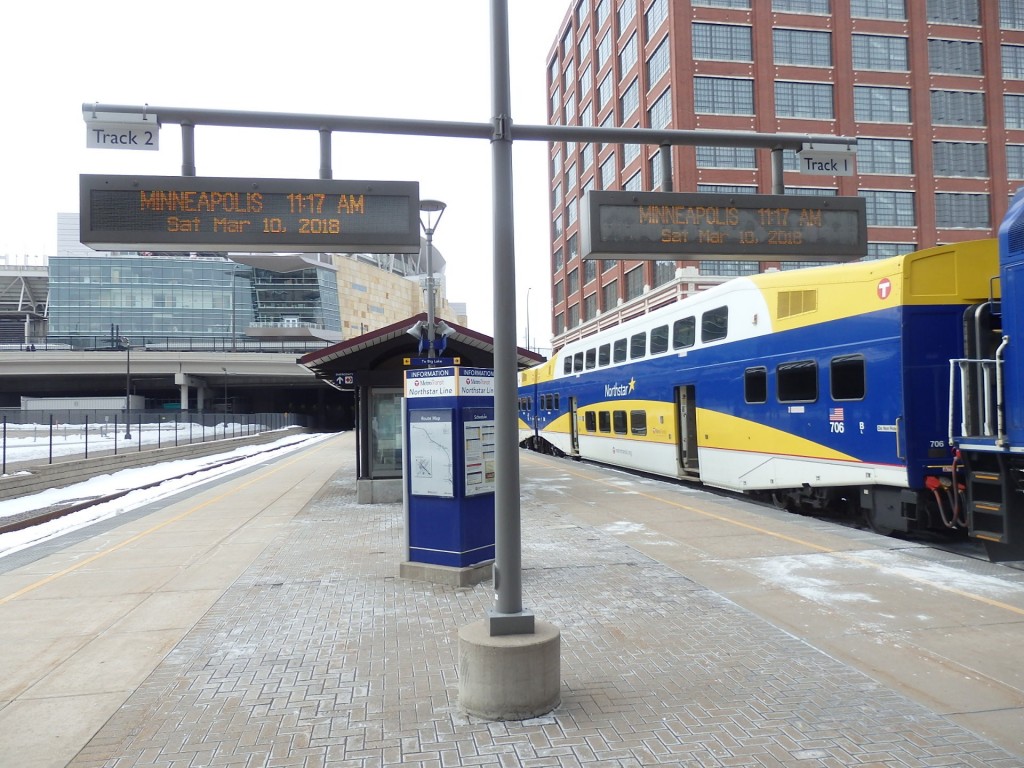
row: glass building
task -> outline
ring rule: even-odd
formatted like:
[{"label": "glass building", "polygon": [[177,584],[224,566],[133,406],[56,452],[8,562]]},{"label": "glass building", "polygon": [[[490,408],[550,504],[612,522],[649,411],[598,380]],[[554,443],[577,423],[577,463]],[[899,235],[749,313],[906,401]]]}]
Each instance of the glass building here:
[{"label": "glass building", "polygon": [[124,255],[91,253],[87,255],[58,255],[49,259],[49,341],[84,348],[110,346],[113,335],[127,337],[133,346],[166,346],[170,348],[223,348],[227,342],[233,348],[252,348],[272,341],[294,343],[308,340],[311,349],[341,338],[336,269],[331,263],[318,262],[315,257],[265,254],[229,258],[168,254]]}]

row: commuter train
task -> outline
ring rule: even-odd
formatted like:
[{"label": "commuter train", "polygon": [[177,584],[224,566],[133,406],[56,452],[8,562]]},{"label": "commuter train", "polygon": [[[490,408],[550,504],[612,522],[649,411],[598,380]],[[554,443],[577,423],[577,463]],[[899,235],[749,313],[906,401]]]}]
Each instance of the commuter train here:
[{"label": "commuter train", "polygon": [[544,364],[519,372],[520,443],[526,447],[769,498],[782,508],[812,512],[841,506],[883,532],[960,529],[984,543],[991,560],[1024,560],[1024,192],[1019,191],[996,238],[935,247],[892,258],[753,275],[735,279],[566,345]]}]

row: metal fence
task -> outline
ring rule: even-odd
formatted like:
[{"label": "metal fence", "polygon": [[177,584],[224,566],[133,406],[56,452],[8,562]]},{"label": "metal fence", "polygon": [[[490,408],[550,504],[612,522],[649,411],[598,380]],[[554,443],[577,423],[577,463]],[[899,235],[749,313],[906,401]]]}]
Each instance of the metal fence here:
[{"label": "metal fence", "polygon": [[7,465],[28,462],[54,463],[55,459],[82,458],[104,454],[114,454],[255,435],[268,431],[306,426],[302,415],[278,413],[244,414],[198,412],[133,411],[127,419],[123,410],[52,410],[32,411],[10,410],[0,414],[0,474],[7,474]]}]

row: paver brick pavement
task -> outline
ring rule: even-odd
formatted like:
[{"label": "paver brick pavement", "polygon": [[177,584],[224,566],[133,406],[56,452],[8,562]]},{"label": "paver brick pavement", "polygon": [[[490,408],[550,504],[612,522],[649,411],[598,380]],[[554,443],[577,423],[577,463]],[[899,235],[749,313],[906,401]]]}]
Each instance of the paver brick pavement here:
[{"label": "paver brick pavement", "polygon": [[621,543],[608,533],[576,522],[570,511],[546,505],[527,489],[523,502],[523,604],[561,629],[562,702],[550,715],[521,722],[491,722],[466,716],[458,707],[458,628],[483,616],[494,601],[491,583],[460,589],[398,579],[404,525],[399,505],[357,505],[351,470],[346,468],[295,518],[274,543],[226,593],[71,764],[75,768],[195,768],[199,766],[336,768],[380,766],[534,768],[636,767],[652,765],[849,767],[1022,766],[1022,761]]}]

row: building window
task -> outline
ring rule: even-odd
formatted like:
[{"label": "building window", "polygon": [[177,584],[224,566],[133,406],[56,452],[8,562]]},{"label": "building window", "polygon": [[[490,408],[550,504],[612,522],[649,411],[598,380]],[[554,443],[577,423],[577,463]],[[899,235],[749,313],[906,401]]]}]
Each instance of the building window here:
[{"label": "building window", "polygon": [[568,259],[571,260],[575,259],[578,255],[578,235],[575,233],[569,237],[567,245],[568,251]]},{"label": "building window", "polygon": [[987,145],[980,143],[956,142],[933,142],[933,151],[935,174],[939,176],[972,177],[986,177],[988,173],[987,152]]},{"label": "building window", "polygon": [[626,182],[622,187],[624,191],[641,191],[642,185],[641,172],[637,170]]},{"label": "building window", "polygon": [[759,273],[759,263],[750,261],[724,260],[716,260],[712,261],[701,261],[699,268],[700,274],[732,277],[750,275]]},{"label": "building window", "polygon": [[672,281],[675,277],[676,265],[676,261],[659,260],[654,261],[654,285],[659,286]]},{"label": "building window", "polygon": [[611,32],[607,32],[599,42],[597,52],[597,66],[598,70],[602,69],[611,56],[612,50]]},{"label": "building window", "polygon": [[961,75],[981,75],[983,71],[982,66],[982,50],[981,43],[970,41],[929,39],[928,43],[929,59],[929,72],[934,73]]},{"label": "building window", "polygon": [[[588,27],[579,33],[578,53],[579,59],[582,62],[589,53],[591,48],[591,39],[590,28]],[[582,26],[583,21],[579,22]]]},{"label": "building window", "polygon": [[574,268],[569,272],[567,280],[568,293],[570,296],[578,292],[579,288],[579,273],[578,268]]},{"label": "building window", "polygon": [[1012,179],[1024,179],[1024,145],[1007,145],[1006,152],[1008,173],[1008,177]]},{"label": "building window", "polygon": [[623,122],[636,111],[639,105],[639,89],[638,80],[634,79],[626,89],[620,99],[620,115]]},{"label": "building window", "polygon": [[831,36],[830,32],[793,29],[783,29],[775,28],[773,34],[774,64],[827,67],[832,65]]},{"label": "building window", "polygon": [[698,146],[696,150],[696,160],[698,168],[744,168],[753,169],[757,167],[756,160],[756,150],[750,147]]},{"label": "building window", "polygon": [[626,285],[626,291],[625,300],[630,300],[639,297],[643,292],[643,266],[641,265],[626,273],[625,277]]},{"label": "building window", "polygon": [[927,18],[928,22],[979,26],[979,13],[978,0],[927,0]]},{"label": "building window", "polygon": [[576,222],[578,213],[578,206],[577,199],[574,197],[567,201],[566,210],[566,226],[571,227]]},{"label": "building window", "polygon": [[593,164],[593,145],[588,143],[582,146],[580,152],[580,161],[581,171],[584,172]]},{"label": "building window", "polygon": [[692,0],[692,6],[715,7],[741,9],[750,9],[750,0]]},{"label": "building window", "polygon": [[916,222],[914,207],[914,192],[908,192],[881,190],[861,190],[860,195],[866,199],[866,218],[868,226],[914,226]]},{"label": "building window", "polygon": [[561,214],[555,216],[553,223],[553,237],[557,238],[561,236],[564,230],[563,217]]},{"label": "building window", "polygon": [[662,129],[667,127],[671,121],[671,91],[667,89],[655,102],[648,111],[648,117],[649,127],[653,129]]},{"label": "building window", "polygon": [[1004,103],[1005,127],[1011,129],[1024,129],[1024,95],[1004,94]]},{"label": "building window", "polygon": [[624,77],[635,65],[638,59],[637,48],[637,37],[635,31],[620,51],[619,56],[619,76]]},{"label": "building window", "polygon": [[580,309],[579,304],[574,304],[568,307],[567,316],[567,327],[571,329],[580,325],[579,311]]},{"label": "building window", "polygon": [[1024,6],[1017,0],[1000,0],[1000,26],[1005,29],[1024,29]]},{"label": "building window", "polygon": [[[597,315],[597,294],[590,294],[584,298],[583,313],[583,320],[588,321],[594,319]],[[587,367],[593,367],[592,365]]]},{"label": "building window", "polygon": [[623,166],[624,168],[630,164],[640,154],[640,145],[636,144],[625,144],[622,149],[623,153]]},{"label": "building window", "polygon": [[908,140],[880,139],[858,139],[857,148],[857,170],[861,173],[868,173],[898,175],[909,175],[913,174],[912,151],[912,142]]},{"label": "building window", "polygon": [[828,15],[831,11],[830,4],[830,0],[772,0],[772,10],[778,12],[801,13]]},{"label": "building window", "polygon": [[609,104],[612,97],[613,89],[612,74],[608,73],[598,87],[597,97],[598,111],[601,111]]},{"label": "building window", "polygon": [[670,52],[669,39],[667,36],[649,58],[646,65],[647,75],[647,82],[649,87],[654,85],[670,70]]},{"label": "building window", "polygon": [[867,86],[854,86],[854,103],[855,117],[856,121],[891,123],[911,123],[909,89]]},{"label": "building window", "polygon": [[650,186],[652,190],[656,190],[661,189],[663,181],[662,165],[658,152],[648,159],[648,168],[650,180]]},{"label": "building window", "polygon": [[608,17],[609,13],[609,0],[598,0],[595,10],[597,27],[600,27]]},{"label": "building window", "polygon": [[573,61],[570,57],[566,62],[563,77],[563,87],[567,93],[568,93],[573,86],[575,81],[575,70]]},{"label": "building window", "polygon": [[618,303],[618,280],[614,280],[602,287],[602,311],[607,312],[616,307]]},{"label": "building window", "polygon": [[553,273],[557,273],[562,270],[564,265],[563,252],[561,247],[554,252],[553,259]]},{"label": "building window", "polygon": [[917,249],[915,243],[869,243],[867,251],[867,259],[873,259],[886,258],[910,253]]},{"label": "building window", "polygon": [[1019,80],[1024,79],[1024,46],[1018,45],[1005,45],[1001,45],[1002,73],[1003,77],[1007,79],[1015,79]]},{"label": "building window", "polygon": [[625,29],[635,16],[636,6],[636,0],[623,0],[618,8],[617,15],[618,25],[620,32]]},{"label": "building window", "polygon": [[906,5],[905,0],[851,0],[851,16],[855,18],[875,18],[895,20],[906,20]]},{"label": "building window", "polygon": [[890,71],[908,71],[908,51],[907,38],[877,35],[855,34],[852,37],[852,61],[855,69],[860,69]]},{"label": "building window", "polygon": [[936,208],[936,222],[938,227],[945,228],[957,228],[980,229],[990,227],[989,204],[989,195],[985,194],[950,193],[937,193],[935,198]]},{"label": "building window", "polygon": [[565,325],[565,321],[564,317],[562,313],[558,313],[555,318],[555,334],[559,335],[565,332],[566,328]]},{"label": "building window", "polygon": [[753,185],[735,185],[713,184],[697,184],[697,192],[709,192],[723,194],[757,194],[757,187]]},{"label": "building window", "polygon": [[668,17],[668,0],[655,0],[645,14],[645,25],[646,39],[650,40],[655,36],[654,34]]},{"label": "building window", "polygon": [[587,64],[581,74],[579,81],[579,96],[582,101],[589,93],[592,85],[593,77],[593,71],[591,65]]},{"label": "building window", "polygon": [[600,165],[601,187],[604,190],[614,189],[617,188],[617,180],[616,157],[614,152]]},{"label": "building window", "polygon": [[555,283],[554,287],[553,296],[554,303],[558,304],[564,301],[564,282],[560,280]]},{"label": "building window", "polygon": [[597,271],[597,264],[596,260],[590,259],[584,261],[583,265],[584,271],[584,283],[585,285],[596,279]]},{"label": "building window", "polygon": [[695,77],[694,82],[694,109],[696,113],[707,114],[737,114],[750,115],[754,114],[753,92],[753,81],[748,79],[704,77]]},{"label": "building window", "polygon": [[979,92],[932,90],[931,95],[932,124],[985,126],[985,115],[984,94]]},{"label": "building window", "polygon": [[721,24],[695,23],[692,25],[693,47],[693,55],[695,59],[742,61],[753,61],[751,27]]},{"label": "building window", "polygon": [[827,83],[816,83],[777,81],[775,85],[776,115],[780,117],[819,119],[830,119],[834,117],[832,85]]}]

